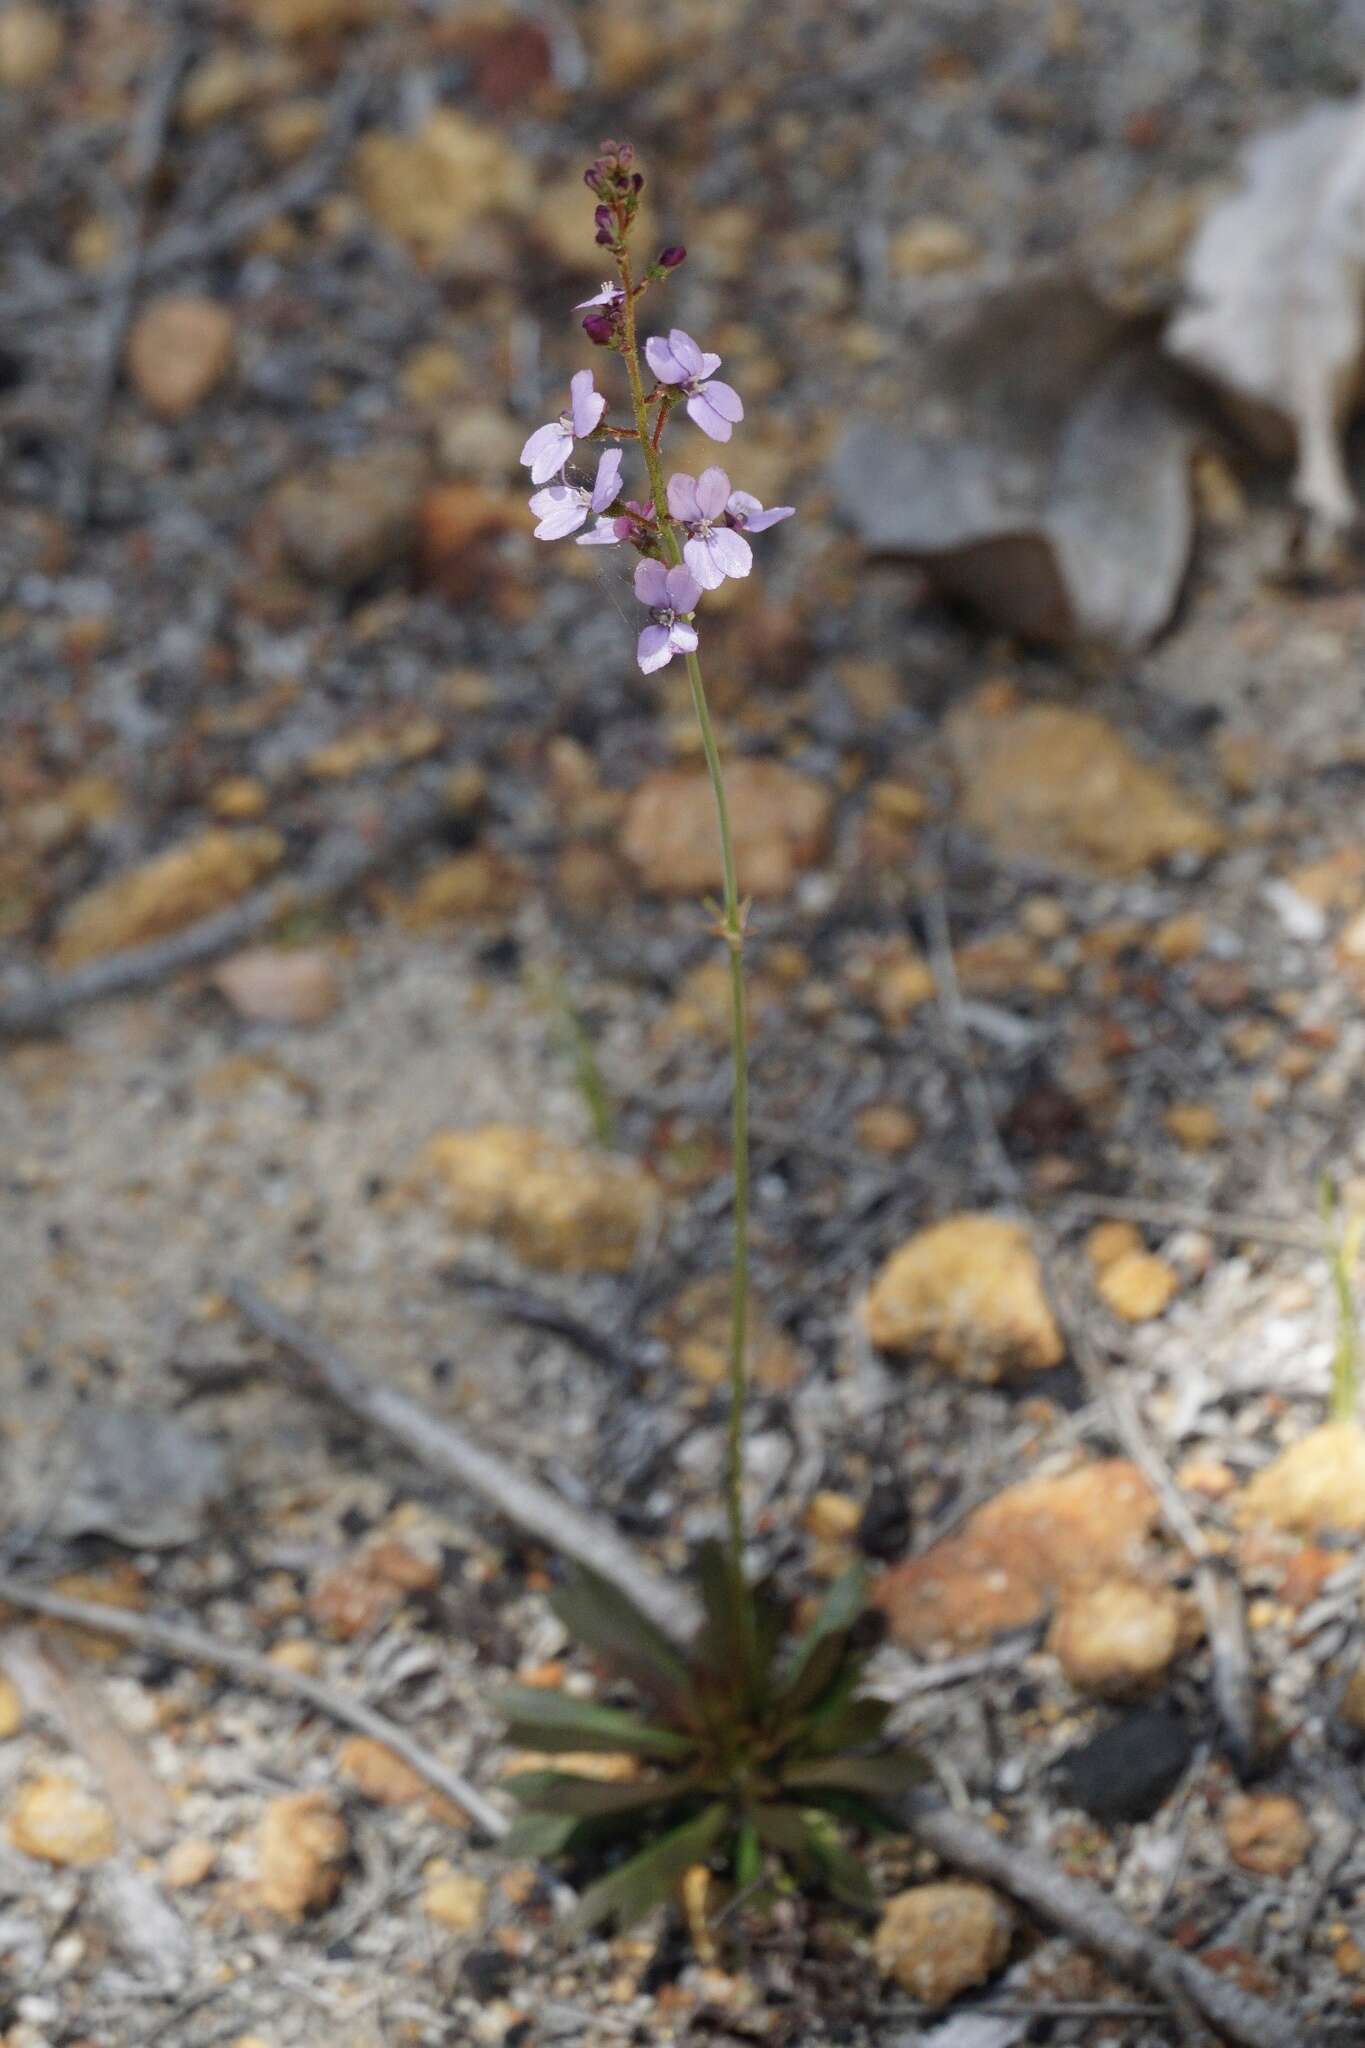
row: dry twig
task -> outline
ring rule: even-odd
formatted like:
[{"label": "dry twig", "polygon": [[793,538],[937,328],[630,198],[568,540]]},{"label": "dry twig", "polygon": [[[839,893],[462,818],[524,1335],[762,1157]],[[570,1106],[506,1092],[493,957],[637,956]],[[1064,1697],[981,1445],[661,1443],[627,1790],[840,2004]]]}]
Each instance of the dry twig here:
[{"label": "dry twig", "polygon": [[303,1702],[324,1715],[384,1744],[440,1793],[464,1810],[474,1825],[491,1840],[499,1840],[508,1826],[502,1815],[476,1789],[434,1757],[408,1733],[379,1712],[316,1679],[276,1664],[264,1657],[188,1627],[161,1622],[143,1615],[52,1593],[6,1574],[0,1574],[0,1603],[111,1636],[179,1662],[224,1671],[254,1687]]},{"label": "dry twig", "polygon": [[172,936],[95,960],[64,975],[43,980],[0,1003],[0,1039],[45,1033],[73,1008],[110,996],[143,990],[185,970],[205,966],[257,938],[285,917],[321,909],[348,893],[409,846],[435,831],[449,807],[442,791],[419,786],[398,799],[370,834],[351,829],[326,837],[306,872],[297,878],[276,881]]},{"label": "dry twig", "polygon": [[479,1495],[523,1531],[617,1586],[677,1642],[690,1643],[701,1618],[689,1591],[660,1577],[614,1529],[579,1511],[546,1486],[511,1469],[504,1460],[480,1448],[453,1425],[396,1388],[372,1380],[353,1366],[335,1346],[308,1330],[241,1281],[233,1281],[227,1291],[248,1325],[272,1342],[299,1367],[301,1384],[325,1395],[358,1420],[396,1442],[428,1468]]}]

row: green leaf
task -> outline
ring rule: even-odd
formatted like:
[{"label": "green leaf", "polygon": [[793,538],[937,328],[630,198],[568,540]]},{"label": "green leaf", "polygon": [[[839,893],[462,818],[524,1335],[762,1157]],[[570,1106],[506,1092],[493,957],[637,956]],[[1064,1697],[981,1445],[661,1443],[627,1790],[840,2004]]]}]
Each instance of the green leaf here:
[{"label": "green leaf", "polygon": [[755,1677],[754,1658],[757,1630],[752,1593],[747,1584],[737,1583],[728,1551],[717,1539],[709,1539],[700,1546],[696,1568],[705,1618],[695,1646],[694,1661],[707,1668],[728,1694],[751,1699]]},{"label": "green leaf", "polygon": [[512,1858],[547,1859],[556,1856],[567,1846],[578,1825],[576,1816],[532,1812],[520,1816],[515,1820],[499,1845],[499,1853]]},{"label": "green leaf", "polygon": [[691,1691],[691,1676],[685,1660],[659,1628],[623,1592],[595,1574],[581,1570],[551,1595],[550,1605],[573,1636],[664,1702],[684,1704]]},{"label": "green leaf", "polygon": [[805,1814],[804,1823],[809,1853],[826,1887],[835,1898],[861,1912],[876,1912],[880,1902],[875,1888],[863,1865],[839,1838],[831,1822],[823,1814]]},{"label": "green leaf", "polygon": [[906,1794],[926,1777],[926,1766],[914,1752],[893,1750],[873,1757],[835,1756],[793,1760],[782,1771],[784,1789],[813,1798],[825,1794],[854,1794],[895,1817]]},{"label": "green leaf", "polygon": [[809,1629],[798,1641],[779,1682],[779,1699],[785,1712],[794,1712],[816,1699],[835,1676],[845,1655],[848,1635],[867,1605],[867,1580],[862,1567],[856,1564],[832,1583]]},{"label": "green leaf", "polygon": [[[809,1718],[802,1733],[799,1749],[812,1756],[826,1756],[862,1748],[880,1740],[892,1709],[892,1703],[868,1696],[852,1697],[845,1692],[821,1702]],[[853,1684],[861,1683],[862,1669],[856,1664],[849,1673]]]},{"label": "green leaf", "polygon": [[503,1692],[499,1705],[507,1723],[508,1740],[529,1748],[552,1752],[582,1750],[601,1752],[622,1751],[680,1761],[693,1755],[696,1745],[690,1736],[643,1721],[633,1714],[548,1689],[513,1686]]},{"label": "green leaf", "polygon": [[755,1884],[762,1873],[762,1854],[760,1836],[753,1820],[747,1819],[742,1822],[737,1835],[734,1856],[734,1872],[736,1884],[740,1890],[744,1890]]},{"label": "green leaf", "polygon": [[504,1782],[510,1794],[529,1809],[587,1819],[630,1813],[676,1801],[697,1793],[697,1780],[687,1773],[623,1782],[607,1782],[572,1773],[552,1771],[519,1772]]},{"label": "green leaf", "polygon": [[809,1868],[809,1845],[803,1811],[799,1806],[785,1802],[770,1802],[756,1805],[753,1811],[754,1826],[761,1839],[780,1854],[793,1860],[801,1868]]},{"label": "green leaf", "polygon": [[583,1931],[613,1918],[623,1928],[667,1898],[685,1871],[695,1864],[707,1862],[730,1822],[729,1808],[716,1801],[695,1818],[661,1838],[589,1888],[581,1897],[570,1924]]}]

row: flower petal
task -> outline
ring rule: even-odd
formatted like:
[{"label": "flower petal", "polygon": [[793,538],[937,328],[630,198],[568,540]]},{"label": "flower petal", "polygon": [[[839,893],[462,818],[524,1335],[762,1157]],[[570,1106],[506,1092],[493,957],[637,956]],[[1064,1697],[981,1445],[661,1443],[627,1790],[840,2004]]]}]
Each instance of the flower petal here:
[{"label": "flower petal", "polygon": [[724,418],[733,423],[741,421],[744,416],[743,404],[738,393],[730,386],[722,381],[713,379],[703,386],[704,394],[715,410]]},{"label": "flower petal", "polygon": [[646,557],[637,564],[632,585],[639,601],[653,609],[662,609],[669,604],[668,575],[663,564],[654,558]]},{"label": "flower petal", "polygon": [[562,493],[563,501],[544,511],[533,535],[540,540],[553,540],[565,537],[583,525],[588,515],[580,493],[566,490]]},{"label": "flower petal", "polygon": [[719,467],[713,465],[704,470],[697,481],[696,494],[702,517],[716,520],[724,510],[730,495],[730,481],[727,474]]},{"label": "flower petal", "polygon": [[532,483],[544,484],[562,468],[572,450],[572,437],[557,420],[538,428],[527,440],[521,452],[520,461],[531,468]]},{"label": "flower petal", "polygon": [[616,523],[613,519],[599,518],[593,530],[579,536],[576,544],[594,546],[619,545],[620,537],[616,530]]},{"label": "flower petal", "polygon": [[611,305],[623,297],[622,287],[606,281],[595,295],[576,304],[574,310],[582,310],[593,307]]},{"label": "flower petal", "polygon": [[698,581],[686,566],[678,565],[668,569],[666,577],[666,603],[675,610],[681,612],[691,611],[699,599],[701,592]]},{"label": "flower petal", "polygon": [[673,358],[681,368],[684,378],[690,379],[702,375],[703,354],[697,343],[682,329],[674,328],[669,331],[668,345]]},{"label": "flower petal", "polygon": [[669,629],[660,624],[652,623],[641,631],[637,644],[637,658],[640,669],[646,674],[654,672],[667,664],[671,660],[674,648],[671,643]]},{"label": "flower petal", "polygon": [[701,365],[697,375],[699,380],[706,380],[713,376],[722,359],[720,355],[701,351]]},{"label": "flower petal", "polygon": [[714,535],[709,535],[705,538],[695,536],[686,542],[683,550],[685,564],[703,590],[717,589],[725,579],[725,570],[713,556],[711,545]]},{"label": "flower petal", "polygon": [[655,377],[660,383],[671,384],[679,383],[685,380],[686,373],[680,364],[676,362],[667,341],[662,336],[653,336],[645,341],[646,360]]},{"label": "flower petal", "polygon": [[686,652],[694,651],[700,642],[696,627],[684,620],[675,620],[668,630],[669,645],[672,650]]},{"label": "flower petal", "polygon": [[713,529],[710,536],[712,556],[725,576],[736,578],[747,577],[752,566],[752,552],[748,542],[738,531],[722,526]]},{"label": "flower petal", "polygon": [[698,523],[702,516],[698,496],[697,479],[686,473],[677,473],[668,479],[667,490],[667,505],[673,518],[685,524]]},{"label": "flower petal", "polygon": [[695,425],[710,438],[719,442],[726,442],[731,438],[732,430],[731,424],[712,408],[709,402],[706,388],[693,393],[686,401],[686,410]]},{"label": "flower petal", "polygon": [[573,436],[581,440],[592,433],[606,409],[606,398],[594,389],[593,371],[584,369],[575,373],[570,383]]},{"label": "flower petal", "polygon": [[599,514],[614,500],[618,493],[622,454],[618,448],[609,448],[603,454],[599,462],[590,502],[592,511]]}]

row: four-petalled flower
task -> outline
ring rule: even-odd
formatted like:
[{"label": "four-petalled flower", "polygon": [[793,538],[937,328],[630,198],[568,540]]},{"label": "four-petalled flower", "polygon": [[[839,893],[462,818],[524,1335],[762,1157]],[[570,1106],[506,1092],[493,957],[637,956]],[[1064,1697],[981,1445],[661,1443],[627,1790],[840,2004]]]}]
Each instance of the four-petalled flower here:
[{"label": "four-petalled flower", "polygon": [[729,476],[717,466],[710,466],[697,479],[683,472],[670,477],[667,486],[667,502],[671,517],[686,529],[688,536],[683,549],[684,559],[702,590],[716,589],[727,577],[747,577],[752,566],[752,550],[741,532],[723,522],[732,496]]},{"label": "four-petalled flower", "polygon": [[654,558],[643,558],[636,567],[634,585],[636,597],[652,611],[652,622],[641,631],[636,649],[640,669],[647,675],[665,666],[677,652],[692,653],[698,646],[698,633],[689,618],[701,595],[700,585],[684,564],[669,568]]},{"label": "four-petalled flower", "polygon": [[565,537],[582,526],[590,514],[601,515],[618,495],[622,456],[619,448],[610,448],[601,455],[592,489],[563,482],[546,487],[532,496],[529,503],[539,522],[534,530],[535,536],[545,541]]},{"label": "four-petalled flower", "polygon": [[744,417],[741,398],[728,384],[713,379],[722,357],[701,350],[696,342],[682,329],[673,327],[666,338],[654,335],[645,342],[645,357],[659,384],[680,386],[687,394],[686,409],[694,424],[715,441],[725,442],[731,438],[732,426]]},{"label": "four-petalled flower", "polygon": [[596,428],[606,409],[606,398],[595,390],[592,370],[584,369],[573,375],[570,385],[571,403],[556,420],[537,429],[525,442],[519,460],[531,469],[531,482],[542,485],[563,469],[572,452],[574,441],[587,438]]}]

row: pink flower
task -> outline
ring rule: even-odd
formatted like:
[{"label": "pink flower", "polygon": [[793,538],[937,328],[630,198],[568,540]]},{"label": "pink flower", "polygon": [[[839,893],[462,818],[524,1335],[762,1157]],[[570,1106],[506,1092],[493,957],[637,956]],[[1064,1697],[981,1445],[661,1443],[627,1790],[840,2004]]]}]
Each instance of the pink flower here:
[{"label": "pink flower", "polygon": [[668,568],[654,558],[643,559],[637,565],[634,578],[635,596],[652,611],[652,623],[640,632],[636,654],[641,670],[648,675],[670,662],[674,653],[695,651],[699,637],[689,618],[701,595],[700,586],[685,565]]},{"label": "pink flower", "polygon": [[597,306],[613,307],[623,299],[624,293],[621,286],[608,280],[603,283],[600,289],[595,295],[576,304],[575,310],[583,310]]},{"label": "pink flower", "polygon": [[723,522],[731,496],[730,480],[722,469],[712,465],[697,478],[681,472],[668,479],[667,500],[671,515],[689,534],[683,549],[685,561],[702,590],[716,589],[727,577],[747,577],[752,565],[752,551],[741,533]]},{"label": "pink flower", "polygon": [[743,491],[735,491],[730,494],[725,510],[727,524],[751,533],[760,532],[786,518],[794,516],[795,508],[788,506],[764,508],[759,500],[751,494]]},{"label": "pink flower", "polygon": [[666,338],[654,335],[645,342],[645,354],[650,367],[659,383],[680,386],[688,393],[686,409],[694,424],[711,438],[724,443],[731,438],[732,426],[744,417],[742,402],[733,388],[723,382],[710,381],[722,357],[702,351],[689,335],[675,327]]},{"label": "pink flower", "polygon": [[571,403],[556,420],[537,429],[526,441],[520,455],[521,463],[530,467],[532,483],[543,484],[563,469],[571,454],[574,440],[587,438],[595,429],[606,409],[606,398],[595,390],[592,370],[584,369],[574,374],[570,385]]},{"label": "pink flower", "polygon": [[584,524],[590,513],[599,515],[617,497],[622,457],[620,449],[610,447],[601,457],[592,489],[561,482],[543,489],[532,496],[528,504],[539,522],[534,530],[536,538],[551,540],[565,537]]}]

